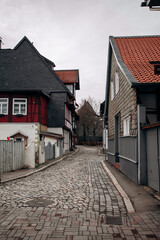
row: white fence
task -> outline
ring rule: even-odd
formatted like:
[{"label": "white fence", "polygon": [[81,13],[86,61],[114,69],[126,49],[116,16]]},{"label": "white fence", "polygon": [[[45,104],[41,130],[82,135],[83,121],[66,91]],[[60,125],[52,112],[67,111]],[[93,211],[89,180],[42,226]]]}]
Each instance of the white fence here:
[{"label": "white fence", "polygon": [[19,169],[23,167],[24,167],[24,142],[16,141],[11,141],[1,140],[0,143],[0,171],[1,173]]}]

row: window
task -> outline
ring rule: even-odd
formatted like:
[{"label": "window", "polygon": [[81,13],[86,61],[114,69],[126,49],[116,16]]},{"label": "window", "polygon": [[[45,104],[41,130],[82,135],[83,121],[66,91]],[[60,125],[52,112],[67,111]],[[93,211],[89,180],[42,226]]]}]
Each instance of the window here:
[{"label": "window", "polygon": [[13,115],[22,114],[22,115],[26,115],[27,113],[27,99],[21,98],[16,98],[14,99],[13,100]]},{"label": "window", "polygon": [[8,98],[0,98],[0,114],[2,114],[7,115],[8,113]]},{"label": "window", "polygon": [[111,102],[114,98],[114,84],[112,79],[111,82]]},{"label": "window", "polygon": [[16,138],[16,141],[23,141],[24,139],[20,137]]},{"label": "window", "polygon": [[74,93],[73,90],[73,84],[67,84],[66,86],[72,94]]},{"label": "window", "polygon": [[129,136],[130,134],[130,116],[126,116],[128,117],[124,118],[123,123],[123,135],[125,136]]},{"label": "window", "polygon": [[117,71],[115,73],[115,89],[116,95],[118,93],[119,89],[119,75]]}]

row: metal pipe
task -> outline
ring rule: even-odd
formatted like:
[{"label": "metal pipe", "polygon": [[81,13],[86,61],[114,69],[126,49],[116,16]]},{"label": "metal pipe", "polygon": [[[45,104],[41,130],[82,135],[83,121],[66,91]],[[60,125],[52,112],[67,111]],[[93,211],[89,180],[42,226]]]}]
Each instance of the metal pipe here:
[{"label": "metal pipe", "polygon": [[157,126],[157,155],[158,167],[158,171],[159,185],[159,193],[160,191],[160,150],[159,147],[160,149],[159,142],[159,136],[158,132],[159,134],[158,129],[159,129]]}]

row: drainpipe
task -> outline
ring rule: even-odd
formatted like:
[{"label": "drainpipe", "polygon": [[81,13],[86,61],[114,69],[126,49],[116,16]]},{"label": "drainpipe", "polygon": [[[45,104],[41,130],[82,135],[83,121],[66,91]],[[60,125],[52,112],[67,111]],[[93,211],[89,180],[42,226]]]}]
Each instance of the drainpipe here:
[{"label": "drainpipe", "polygon": [[106,146],[107,148],[106,143],[106,126],[105,124],[104,131],[105,129],[104,135],[105,133],[105,162],[106,160]]},{"label": "drainpipe", "polygon": [[1,181],[2,171],[2,161],[0,159],[0,183],[1,185]]},{"label": "drainpipe", "polygon": [[2,38],[0,36],[0,50],[1,48],[2,42]]},{"label": "drainpipe", "polygon": [[145,131],[140,128],[145,124],[146,124],[146,107],[143,105],[139,104],[137,105],[138,123],[138,149],[137,147],[138,153],[138,184],[145,185],[147,184],[147,167],[146,150],[146,144]]},{"label": "drainpipe", "polygon": [[158,170],[159,184],[159,193],[160,191],[160,150],[159,147],[160,149],[159,140],[159,136],[158,132],[159,134],[158,130],[158,126],[157,128],[157,156],[158,166]]}]

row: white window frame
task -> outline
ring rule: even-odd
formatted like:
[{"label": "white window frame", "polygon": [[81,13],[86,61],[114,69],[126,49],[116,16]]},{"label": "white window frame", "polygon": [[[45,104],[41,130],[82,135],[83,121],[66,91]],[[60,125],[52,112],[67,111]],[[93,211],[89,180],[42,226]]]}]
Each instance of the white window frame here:
[{"label": "white window frame", "polygon": [[119,91],[119,74],[117,70],[115,73],[115,89],[116,95]]},{"label": "white window frame", "polygon": [[74,94],[74,85],[72,84],[66,84],[66,86],[71,93]]},{"label": "white window frame", "polygon": [[129,136],[130,134],[130,116],[129,115],[127,116],[123,119],[123,136]]},{"label": "white window frame", "polygon": [[111,95],[111,102],[114,98],[114,83],[112,79],[111,81],[111,93],[110,91]]},{"label": "white window frame", "polygon": [[[0,114],[7,115],[8,115],[8,98],[0,98],[0,107],[1,105],[0,110]],[[7,111],[5,112],[3,112],[3,105],[6,104],[7,104]],[[6,102],[1,102],[1,100],[5,101],[6,99]]]},{"label": "white window frame", "polygon": [[[27,98],[13,98],[13,115],[27,115]],[[19,105],[19,112],[18,113],[16,112],[15,111],[14,105],[16,104]],[[23,105],[25,105],[25,111],[23,114],[21,111],[21,105],[25,104]],[[19,100],[19,102],[14,102],[17,100]],[[23,103],[22,101],[23,99]],[[25,103],[24,101],[25,99]]]}]

